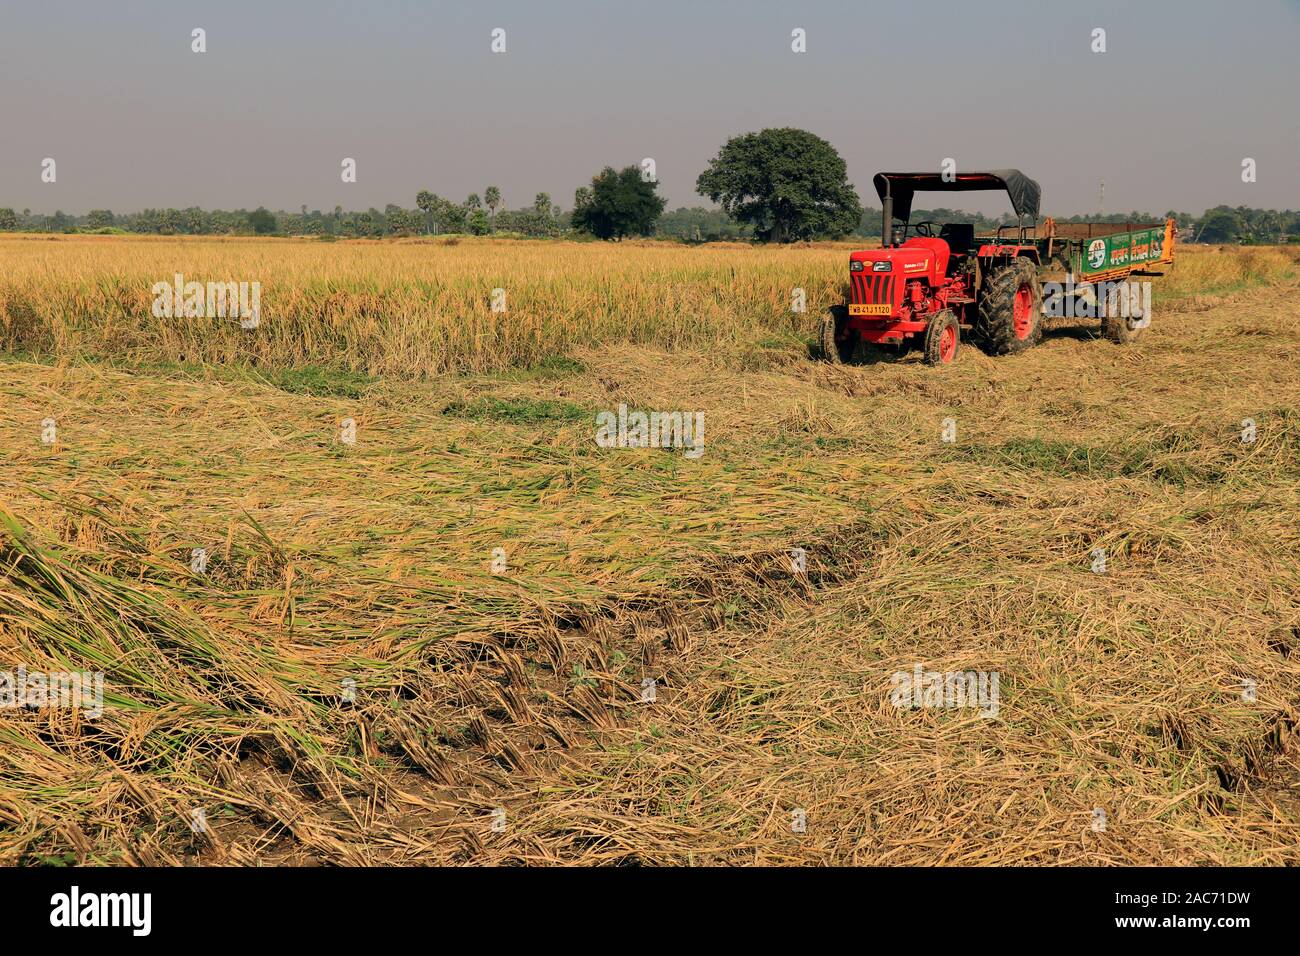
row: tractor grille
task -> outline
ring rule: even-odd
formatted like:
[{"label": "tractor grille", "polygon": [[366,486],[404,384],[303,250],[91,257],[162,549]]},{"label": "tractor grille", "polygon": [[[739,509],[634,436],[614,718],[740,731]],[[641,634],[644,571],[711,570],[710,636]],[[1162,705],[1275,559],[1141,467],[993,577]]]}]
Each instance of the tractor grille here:
[{"label": "tractor grille", "polygon": [[887,273],[851,273],[852,283],[852,303],[857,304],[866,304],[893,303],[893,297],[894,275]]}]

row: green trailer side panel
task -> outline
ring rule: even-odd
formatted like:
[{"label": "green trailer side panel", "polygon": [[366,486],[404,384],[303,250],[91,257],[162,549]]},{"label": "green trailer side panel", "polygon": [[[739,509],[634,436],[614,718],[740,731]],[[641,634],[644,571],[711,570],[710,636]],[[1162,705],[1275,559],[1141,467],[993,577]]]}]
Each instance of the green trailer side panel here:
[{"label": "green trailer side panel", "polygon": [[1076,276],[1083,278],[1160,259],[1163,254],[1164,226],[1159,227],[1118,233],[1109,236],[1080,241],[1071,258],[1072,270]]}]

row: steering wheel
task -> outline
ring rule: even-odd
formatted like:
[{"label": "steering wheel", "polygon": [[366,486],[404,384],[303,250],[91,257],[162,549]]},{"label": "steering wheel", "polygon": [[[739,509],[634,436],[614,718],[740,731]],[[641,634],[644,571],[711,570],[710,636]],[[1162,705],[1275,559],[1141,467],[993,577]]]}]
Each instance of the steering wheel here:
[{"label": "steering wheel", "polygon": [[934,227],[938,224],[930,220],[925,220],[917,223],[913,224],[913,229],[914,235],[922,237],[934,237],[936,234]]}]

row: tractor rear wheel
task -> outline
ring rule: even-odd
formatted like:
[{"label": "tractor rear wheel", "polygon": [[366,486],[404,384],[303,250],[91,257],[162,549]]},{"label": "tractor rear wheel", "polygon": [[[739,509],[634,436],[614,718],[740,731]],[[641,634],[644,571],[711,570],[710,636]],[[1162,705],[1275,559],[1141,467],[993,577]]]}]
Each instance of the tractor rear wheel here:
[{"label": "tractor rear wheel", "polygon": [[819,333],[819,346],[823,359],[836,364],[844,364],[850,362],[856,355],[860,342],[860,336],[857,331],[848,327],[848,311],[845,305],[837,305],[829,308],[823,317]]},{"label": "tractor rear wheel", "polygon": [[955,361],[960,347],[960,327],[955,314],[950,310],[944,310],[935,314],[930,320],[925,333],[924,355],[926,363],[930,365],[947,365]]},{"label": "tractor rear wheel", "polygon": [[980,298],[978,328],[980,337],[991,354],[1011,354],[1030,348],[1041,340],[1043,320],[1042,311],[1042,290],[1035,265],[1031,259],[1018,257],[990,277]]}]

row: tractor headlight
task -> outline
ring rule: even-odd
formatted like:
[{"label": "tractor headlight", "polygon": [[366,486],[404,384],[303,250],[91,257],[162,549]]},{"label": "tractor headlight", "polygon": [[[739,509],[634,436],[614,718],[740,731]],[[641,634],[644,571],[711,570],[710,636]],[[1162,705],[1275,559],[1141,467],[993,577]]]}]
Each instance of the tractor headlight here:
[{"label": "tractor headlight", "polygon": [[859,260],[851,260],[850,265],[850,272],[857,272],[864,271],[865,266],[863,262]]},{"label": "tractor headlight", "polygon": [[887,272],[892,271],[892,262],[889,260],[878,260],[873,262],[872,269],[873,272]]}]

